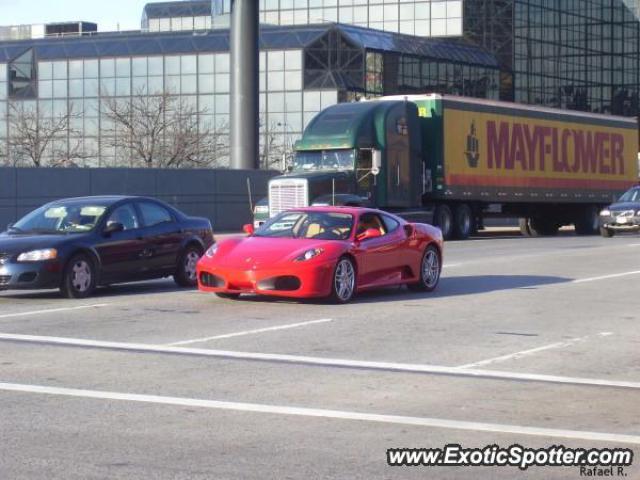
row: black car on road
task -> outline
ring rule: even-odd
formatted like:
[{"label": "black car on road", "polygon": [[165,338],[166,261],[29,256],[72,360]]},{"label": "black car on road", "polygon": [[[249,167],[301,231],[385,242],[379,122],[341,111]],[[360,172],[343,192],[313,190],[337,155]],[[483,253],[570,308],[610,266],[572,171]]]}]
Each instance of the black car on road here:
[{"label": "black car on road", "polygon": [[611,237],[620,232],[635,232],[640,231],[640,185],[629,189],[618,201],[600,212],[600,232],[603,237]]},{"label": "black car on road", "polygon": [[13,289],[40,289],[59,288],[64,296],[71,298],[84,298],[89,296],[97,286],[173,276],[178,285],[187,287],[197,285],[196,264],[200,257],[214,242],[211,223],[206,219],[187,216],[171,206],[152,198],[117,196],[103,196],[66,199],[49,203],[27,215],[0,234],[0,290]]}]

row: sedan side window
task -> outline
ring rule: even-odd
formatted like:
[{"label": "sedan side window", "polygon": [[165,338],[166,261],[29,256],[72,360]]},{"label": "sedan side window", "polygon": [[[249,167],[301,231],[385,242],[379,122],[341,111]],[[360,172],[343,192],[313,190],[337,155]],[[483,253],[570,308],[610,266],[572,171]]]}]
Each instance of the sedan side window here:
[{"label": "sedan side window", "polygon": [[137,214],[132,204],[125,204],[115,209],[107,220],[106,226],[108,227],[115,223],[119,223],[123,225],[125,231],[128,230],[133,230],[140,227],[140,222]]},{"label": "sedan side window", "polygon": [[170,223],[174,221],[173,217],[169,211],[157,204],[149,202],[141,202],[139,205],[143,217],[144,223],[146,227],[152,227],[164,223]]}]

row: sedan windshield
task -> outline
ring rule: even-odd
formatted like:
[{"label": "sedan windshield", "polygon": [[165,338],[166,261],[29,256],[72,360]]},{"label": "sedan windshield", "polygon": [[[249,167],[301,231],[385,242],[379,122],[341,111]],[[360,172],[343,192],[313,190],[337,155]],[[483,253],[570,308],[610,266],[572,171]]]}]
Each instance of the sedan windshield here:
[{"label": "sedan windshield", "polygon": [[312,239],[337,240],[347,240],[350,236],[353,226],[353,216],[348,214],[329,212],[285,212],[278,215],[262,226],[254,235],[260,237]]},{"label": "sedan windshield", "polygon": [[629,202],[640,202],[640,188],[635,188],[628,191],[620,197],[619,201],[620,203]]},{"label": "sedan windshield", "polygon": [[101,205],[83,204],[72,204],[68,205],[48,205],[40,208],[32,212],[24,217],[11,228],[20,233],[50,233],[54,234],[77,233],[84,233],[93,230],[105,212],[106,207]]},{"label": "sedan windshield", "polygon": [[355,155],[354,150],[326,150],[324,151],[305,151],[297,152],[295,157],[294,168],[297,171],[337,171],[353,170],[355,167]]}]

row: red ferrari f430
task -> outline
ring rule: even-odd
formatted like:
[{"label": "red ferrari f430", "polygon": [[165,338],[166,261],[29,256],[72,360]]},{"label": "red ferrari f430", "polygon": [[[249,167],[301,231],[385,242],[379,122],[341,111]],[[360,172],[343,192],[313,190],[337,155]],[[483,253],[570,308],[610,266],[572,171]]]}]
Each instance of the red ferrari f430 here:
[{"label": "red ferrari f430", "polygon": [[197,273],[200,290],[215,293],[222,298],[236,298],[245,293],[298,298],[328,298],[337,303],[347,303],[360,291],[381,287],[406,284],[412,290],[430,292],[437,287],[442,269],[443,253],[443,240],[441,230],[430,225],[408,222],[392,214],[372,209],[349,207],[310,207],[280,213],[254,232],[251,225],[246,226],[247,237],[223,240],[210,248],[197,264]]}]

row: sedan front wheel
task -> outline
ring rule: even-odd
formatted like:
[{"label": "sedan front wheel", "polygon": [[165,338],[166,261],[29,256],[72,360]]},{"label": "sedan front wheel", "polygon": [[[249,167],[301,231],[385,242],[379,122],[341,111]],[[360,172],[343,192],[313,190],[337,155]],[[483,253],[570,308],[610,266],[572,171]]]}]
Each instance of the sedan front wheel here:
[{"label": "sedan front wheel", "polygon": [[60,288],[61,292],[65,297],[75,299],[88,298],[93,292],[96,285],[96,269],[93,261],[87,254],[76,254],[68,263],[63,274],[62,282]]},{"label": "sedan front wheel", "polygon": [[197,284],[197,264],[202,254],[201,248],[191,245],[184,250],[180,256],[174,277],[176,284],[182,287],[195,287]]}]

